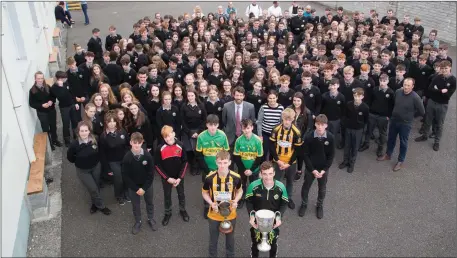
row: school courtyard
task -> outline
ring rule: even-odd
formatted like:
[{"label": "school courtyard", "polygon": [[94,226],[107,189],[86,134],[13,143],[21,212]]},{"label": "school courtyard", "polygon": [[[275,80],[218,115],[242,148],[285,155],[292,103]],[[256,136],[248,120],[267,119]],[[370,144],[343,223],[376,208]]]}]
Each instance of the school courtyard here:
[{"label": "school courtyard", "polygon": [[[419,135],[418,130],[421,123],[417,120],[411,133],[407,158],[403,169],[398,172],[391,171],[398,154],[398,144],[392,161],[377,162],[374,142],[368,150],[359,154],[354,172],[350,174],[337,168],[342,159],[342,151],[338,150],[331,168],[324,205],[324,217],[321,221],[316,218],[314,205],[317,197],[317,184],[313,185],[310,194],[310,204],[304,218],[298,217],[297,212],[300,202],[300,192],[303,181],[295,182],[292,197],[297,205],[295,210],[287,210],[281,227],[278,256],[296,257],[305,256],[456,256],[456,134],[456,102],[454,97],[448,109],[440,152],[432,151],[432,141],[417,143],[412,140]],[[163,227],[161,223],[164,208],[162,187],[159,176],[155,175],[154,188],[155,218],[159,226],[159,230],[153,233],[145,222],[141,232],[135,236],[130,233],[134,222],[130,203],[120,207],[114,198],[112,186],[102,188],[102,196],[113,213],[108,217],[101,213],[89,214],[89,195],[78,179],[73,165],[66,160],[66,151],[62,152],[61,193],[62,199],[60,245],[60,255],[65,256],[113,256],[202,257],[208,254],[208,224],[202,215],[201,177],[187,174],[185,180],[186,204],[190,222],[184,222],[178,214],[177,195],[173,192],[173,215],[168,226]],[[131,32],[133,23],[146,15],[153,17],[155,12],[177,15],[186,12],[192,12],[195,2],[96,2],[89,5],[90,26],[83,26],[84,18],[81,11],[72,12],[76,25],[68,31],[67,46],[67,56],[73,55],[73,43],[81,44],[85,48],[94,27],[100,28],[103,44],[110,25],[116,25],[118,33],[127,38]],[[250,256],[250,236],[247,210],[243,207],[239,212],[236,228],[236,257],[246,257]],[[226,2],[200,2],[204,13],[214,12],[220,3],[225,7]],[[219,255],[225,256],[225,236],[220,236]],[[248,2],[235,2],[235,6],[243,14]],[[312,4],[320,16],[325,7]],[[454,46],[449,51],[453,61],[457,60]],[[271,6],[271,2],[259,2],[263,9]],[[44,230],[49,228],[35,226],[33,234],[40,234],[37,229]],[[281,2],[283,11],[290,3]],[[145,210],[142,221],[146,220]]]}]

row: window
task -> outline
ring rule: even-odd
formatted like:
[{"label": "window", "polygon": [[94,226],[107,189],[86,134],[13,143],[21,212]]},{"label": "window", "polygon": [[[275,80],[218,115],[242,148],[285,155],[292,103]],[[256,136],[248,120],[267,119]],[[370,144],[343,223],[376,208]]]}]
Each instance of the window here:
[{"label": "window", "polygon": [[6,14],[8,21],[8,26],[10,27],[10,31],[12,32],[13,39],[17,52],[17,60],[27,60],[27,55],[24,44],[22,34],[20,23],[18,19],[16,7],[14,2],[6,2],[8,3],[3,3],[3,8],[7,10],[2,14],[4,15]]}]

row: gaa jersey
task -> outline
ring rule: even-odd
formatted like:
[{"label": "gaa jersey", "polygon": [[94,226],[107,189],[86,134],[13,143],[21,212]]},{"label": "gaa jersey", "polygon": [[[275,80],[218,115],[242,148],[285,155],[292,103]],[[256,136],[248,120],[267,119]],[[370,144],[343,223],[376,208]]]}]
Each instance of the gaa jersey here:
[{"label": "gaa jersey", "polygon": [[196,151],[202,152],[205,161],[210,171],[217,170],[216,159],[216,155],[220,150],[224,150],[229,151],[230,148],[226,134],[221,130],[218,129],[214,135],[212,135],[206,130],[199,134],[197,138]]},{"label": "gaa jersey", "polygon": [[[203,185],[202,192],[210,193],[209,194],[213,202],[217,202],[219,204],[222,202],[230,202],[235,199],[237,190],[241,189],[242,185],[240,175],[233,171],[229,171],[228,175],[225,177],[220,177],[216,170],[208,174],[205,179]],[[217,221],[224,221],[225,219],[222,215],[214,211],[211,206],[208,212],[208,218]],[[230,207],[231,211],[229,215],[226,219],[231,220],[236,218],[236,209],[231,208]]]},{"label": "gaa jersey", "polygon": [[275,147],[277,158],[283,162],[288,163],[291,161],[296,162],[296,160],[291,160],[295,151],[295,148],[301,146],[303,143],[301,137],[301,132],[296,126],[292,124],[288,130],[281,124],[275,127],[272,131],[270,138]]},{"label": "gaa jersey", "polygon": [[283,183],[277,180],[276,179],[273,188],[267,189],[263,184],[262,179],[257,179],[248,186],[245,197],[249,214],[252,215],[251,212],[260,210],[265,209],[273,211],[273,212],[280,211],[281,215],[285,212],[287,205],[289,201],[287,191]]},{"label": "gaa jersey", "polygon": [[[253,134],[249,139],[243,134],[236,141],[234,147],[233,155],[241,156],[240,157],[243,164],[246,169],[251,169],[254,162],[258,157],[262,157],[264,154],[263,150],[262,141],[257,135]],[[256,168],[255,171],[251,171],[256,174],[259,170],[259,168]]]}]

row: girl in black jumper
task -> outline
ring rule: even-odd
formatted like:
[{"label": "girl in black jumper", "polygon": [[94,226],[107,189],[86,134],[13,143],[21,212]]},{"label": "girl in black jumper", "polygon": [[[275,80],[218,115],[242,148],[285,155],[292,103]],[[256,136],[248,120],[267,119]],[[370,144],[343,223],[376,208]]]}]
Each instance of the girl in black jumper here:
[{"label": "girl in black jumper", "polygon": [[145,106],[148,116],[148,118],[151,123],[151,127],[154,138],[154,139],[158,139],[161,138],[160,135],[160,128],[159,128],[157,123],[156,122],[156,116],[157,110],[161,107],[160,98],[160,93],[158,85],[153,84],[151,87],[149,96],[146,107]]},{"label": "girl in black jumper", "polygon": [[[211,114],[215,114],[219,117],[219,121],[223,121],[222,120],[222,111],[224,104],[222,100],[218,98],[219,92],[216,86],[212,84],[209,88],[209,95],[208,99],[205,103],[205,107],[207,111],[207,115]],[[219,129],[223,129],[223,124],[220,122],[219,125]]]},{"label": "girl in black jumper", "polygon": [[99,184],[101,168],[100,167],[100,162],[99,147],[97,143],[96,136],[92,135],[90,129],[91,125],[85,121],[81,121],[78,125],[76,131],[77,139],[73,141],[67,151],[67,157],[68,161],[75,164],[77,173],[82,183],[87,188],[92,200],[90,211],[91,215],[99,210],[106,215],[110,215],[111,211],[105,205],[100,195]]},{"label": "girl in black jumper", "polygon": [[125,200],[129,200],[125,190],[126,190],[122,179],[121,168],[121,164],[122,160],[129,148],[129,137],[127,132],[122,128],[116,115],[112,110],[106,114],[104,121],[105,129],[100,137],[100,152],[102,164],[108,175],[113,177],[114,185],[114,194],[119,204],[124,206]]},{"label": "girl in black jumper", "polygon": [[182,126],[181,139],[184,146],[184,150],[187,151],[188,157],[189,162],[191,163],[193,168],[191,174],[195,175],[198,169],[197,167],[197,163],[195,160],[195,153],[194,155],[198,134],[201,133],[206,127],[206,120],[207,114],[206,110],[204,106],[199,100],[195,91],[196,90],[189,90],[187,93],[187,98],[185,103],[180,110],[182,122]]},{"label": "girl in black jumper", "polygon": [[173,97],[173,99],[172,104],[178,108],[180,110],[184,102],[184,98],[185,92],[184,88],[180,83],[176,83],[173,88],[173,93],[172,91]]},{"label": "girl in black jumper", "polygon": [[49,137],[52,150],[55,150],[55,146],[61,147],[62,145],[58,140],[56,130],[56,120],[55,99],[52,95],[50,90],[50,86],[46,84],[44,79],[44,75],[41,71],[35,72],[35,84],[31,88],[29,92],[29,103],[30,107],[36,110],[38,118],[40,122],[43,132],[47,132]]},{"label": "girl in black jumper", "polygon": [[[293,104],[289,108],[293,109],[296,115],[294,123],[296,127],[300,130],[302,136],[306,135],[309,132],[313,130],[314,126],[314,122],[311,111],[306,107],[303,94],[300,92],[296,92],[293,97]],[[304,160],[302,155],[297,155],[297,172],[294,180],[297,181],[300,179],[302,172],[302,168]]]},{"label": "girl in black jumper", "polygon": [[153,137],[152,130],[149,119],[147,117],[144,113],[139,110],[138,104],[132,103],[130,104],[129,105],[129,109],[131,116],[132,114],[133,121],[132,125],[128,128],[127,127],[128,132],[130,135],[135,132],[138,132],[142,134],[144,138],[144,147],[146,147],[149,152],[151,152],[153,147]]},{"label": "girl in black jumper", "polygon": [[90,80],[89,93],[89,97],[92,97],[92,95],[98,92],[99,92],[99,85],[103,83],[108,83],[109,85],[109,81],[107,76],[105,76],[100,65],[96,64],[95,63],[92,69],[92,72]]},{"label": "girl in black jumper", "polygon": [[[176,138],[180,139],[181,129],[181,117],[179,112],[179,108],[173,105],[172,104],[172,95],[169,91],[162,92],[162,106],[157,110],[156,117],[158,128],[163,128],[163,126],[167,125],[172,127],[174,132],[175,132]],[[162,143],[162,137],[159,138],[161,139],[160,143]]]},{"label": "girl in black jumper", "polygon": [[[219,93],[221,102],[226,103],[227,103],[234,100],[233,95],[233,89],[231,81],[228,79],[227,79],[223,81],[222,86],[222,90],[220,94]],[[222,121],[221,119],[220,121]]]},{"label": "girl in black jumper", "polygon": [[103,130],[103,126],[104,116],[108,109],[108,107],[106,103],[104,102],[102,97],[100,93],[95,93],[91,98],[89,102],[90,103],[94,104],[95,108],[96,108],[96,112],[95,114],[96,120],[100,122],[101,130],[97,130],[92,133],[96,134],[99,137],[101,134]]},{"label": "girl in black jumper", "polygon": [[105,84],[101,84],[99,88],[99,93],[101,94],[103,101],[103,103],[107,106],[109,110],[112,110],[118,107],[118,102],[116,97],[109,84],[103,83]]},{"label": "girl in black jumper", "polygon": [[96,106],[92,103],[88,103],[85,107],[85,111],[83,114],[83,119],[86,123],[90,124],[90,128],[92,133],[98,136],[99,135],[103,132],[103,120],[101,116],[96,115]]}]

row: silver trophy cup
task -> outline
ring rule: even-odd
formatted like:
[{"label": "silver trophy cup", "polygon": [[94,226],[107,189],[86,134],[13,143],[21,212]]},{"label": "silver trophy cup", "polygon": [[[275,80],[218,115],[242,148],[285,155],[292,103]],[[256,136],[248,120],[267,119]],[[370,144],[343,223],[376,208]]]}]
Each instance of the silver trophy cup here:
[{"label": "silver trophy cup", "polygon": [[271,246],[267,241],[268,233],[272,231],[273,230],[274,222],[276,216],[280,217],[280,212],[278,211],[274,212],[269,210],[264,209],[262,210],[258,210],[255,214],[256,219],[258,227],[257,229],[262,233],[262,238],[261,243],[258,244],[257,247],[260,252],[266,252],[270,251],[271,247]]}]

